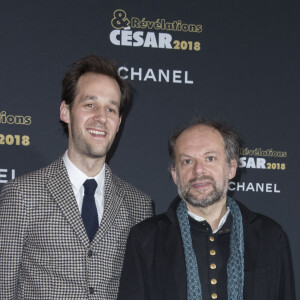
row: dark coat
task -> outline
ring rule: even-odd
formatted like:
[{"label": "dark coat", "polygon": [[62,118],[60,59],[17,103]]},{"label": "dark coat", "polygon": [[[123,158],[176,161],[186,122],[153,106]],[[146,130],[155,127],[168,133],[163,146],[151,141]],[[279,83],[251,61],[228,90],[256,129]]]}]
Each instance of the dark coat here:
[{"label": "dark coat", "polygon": [[[174,200],[166,213],[148,219],[133,227],[129,235],[121,279],[118,300],[187,300],[187,288],[186,271],[183,248],[178,221],[176,215],[176,208],[179,200]],[[279,225],[268,217],[252,212],[238,202],[243,218],[245,254],[244,263],[245,267],[244,288],[244,299],[251,300],[295,300],[294,281],[289,246],[286,234]]]}]

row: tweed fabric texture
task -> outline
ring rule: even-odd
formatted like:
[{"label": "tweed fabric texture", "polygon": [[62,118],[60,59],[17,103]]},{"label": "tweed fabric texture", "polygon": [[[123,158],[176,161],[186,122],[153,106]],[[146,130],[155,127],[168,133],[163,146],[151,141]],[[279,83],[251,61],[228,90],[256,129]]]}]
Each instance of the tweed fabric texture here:
[{"label": "tweed fabric texture", "polygon": [[228,299],[237,300],[243,300],[244,274],[244,239],[242,217],[241,212],[236,202],[231,198],[227,196],[227,204],[233,217],[232,230],[230,236],[230,255],[228,260],[227,269],[227,273],[228,277],[227,282],[228,295]]},{"label": "tweed fabric texture", "polygon": [[188,217],[187,208],[185,203],[182,199],[178,205],[177,212],[177,217],[179,222],[182,239],[184,247],[184,252],[186,265],[187,279],[187,300],[201,300],[202,296],[200,280],[198,271],[198,267],[192,243],[190,228]]},{"label": "tweed fabric texture", "polygon": [[2,189],[0,197],[0,299],[103,299],[111,300],[116,299],[128,233],[132,226],[153,214],[153,207],[150,198],[129,184],[112,174],[108,166],[105,166],[105,197],[104,211],[100,226],[91,244],[84,227],[67,172],[61,157],[47,167],[16,179],[6,184]]},{"label": "tweed fabric texture", "polygon": [[[239,208],[235,201],[229,197],[227,199],[227,205],[229,206],[233,219],[232,230],[230,236],[230,254],[227,266],[227,279],[228,299],[233,300],[243,300],[244,272],[244,244],[243,229],[242,216]],[[185,202],[181,200],[176,211],[181,233],[184,249],[187,277],[187,300],[202,300],[201,285],[195,253],[193,248],[187,209]]]}]

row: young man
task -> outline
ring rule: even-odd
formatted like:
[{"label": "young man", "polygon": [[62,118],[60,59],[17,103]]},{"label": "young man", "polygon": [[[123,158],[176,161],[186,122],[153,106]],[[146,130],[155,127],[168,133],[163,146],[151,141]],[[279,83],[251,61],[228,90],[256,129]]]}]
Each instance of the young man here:
[{"label": "young man", "polygon": [[199,120],[174,133],[169,140],[169,151],[171,159],[171,173],[180,197],[172,202],[166,213],[146,220],[131,229],[129,236],[121,279],[118,300],[186,300],[216,299],[237,300],[295,300],[292,266],[287,238],[280,225],[267,217],[249,211],[246,207],[227,196],[228,181],[235,176],[239,154],[239,147],[236,134],[218,122]]},{"label": "young man", "polygon": [[106,156],[118,130],[124,110],[129,100],[129,85],[118,77],[116,66],[110,62],[97,56],[88,56],[73,64],[63,80],[62,102],[60,108],[60,117],[68,134],[68,150],[61,158],[44,168],[7,183],[3,188],[0,198],[0,299],[116,299],[127,236],[131,227],[145,218],[152,216],[152,203],[149,197],[114,175],[105,163]]}]

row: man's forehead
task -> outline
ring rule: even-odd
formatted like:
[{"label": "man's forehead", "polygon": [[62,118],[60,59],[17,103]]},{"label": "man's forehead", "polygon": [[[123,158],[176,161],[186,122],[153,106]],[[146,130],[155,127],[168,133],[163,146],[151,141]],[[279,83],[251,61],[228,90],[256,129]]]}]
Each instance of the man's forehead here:
[{"label": "man's forehead", "polygon": [[[175,146],[176,151],[181,150],[188,148],[196,148],[200,151],[204,149],[208,151],[215,151],[220,148],[225,150],[225,146],[223,138],[220,132],[216,129],[212,127],[205,125],[196,125],[187,129],[180,134],[177,139]],[[212,149],[205,149],[210,148]]]}]

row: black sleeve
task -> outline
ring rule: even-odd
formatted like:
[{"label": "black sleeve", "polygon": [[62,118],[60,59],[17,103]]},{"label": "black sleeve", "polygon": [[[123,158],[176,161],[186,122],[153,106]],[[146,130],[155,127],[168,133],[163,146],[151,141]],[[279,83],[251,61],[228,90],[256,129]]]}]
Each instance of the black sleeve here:
[{"label": "black sleeve", "polygon": [[123,266],[120,283],[118,298],[118,300],[145,300],[149,299],[146,286],[145,277],[145,270],[143,267],[143,252],[139,244],[138,240],[134,238],[134,233],[131,231],[128,238]]},{"label": "black sleeve", "polygon": [[279,300],[296,300],[294,279],[292,262],[291,257],[289,244],[287,236],[283,231],[279,243],[280,243],[281,267],[280,288],[279,296]]}]

